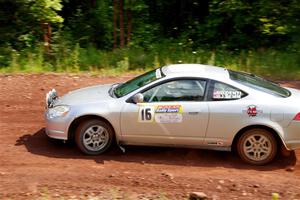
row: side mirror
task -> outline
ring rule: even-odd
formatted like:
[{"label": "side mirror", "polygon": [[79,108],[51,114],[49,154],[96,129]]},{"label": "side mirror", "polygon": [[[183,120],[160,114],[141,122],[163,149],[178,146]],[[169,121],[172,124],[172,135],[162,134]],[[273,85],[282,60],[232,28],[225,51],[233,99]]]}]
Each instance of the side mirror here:
[{"label": "side mirror", "polygon": [[134,103],[137,103],[135,104],[139,103],[143,103],[144,102],[144,98],[143,94],[139,93],[138,93],[134,95],[132,99]]}]

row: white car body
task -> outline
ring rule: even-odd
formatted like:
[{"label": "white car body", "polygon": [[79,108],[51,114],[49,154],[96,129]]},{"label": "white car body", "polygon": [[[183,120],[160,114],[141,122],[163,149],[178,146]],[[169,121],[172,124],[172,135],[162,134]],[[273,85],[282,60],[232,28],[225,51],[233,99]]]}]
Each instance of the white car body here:
[{"label": "white car body", "polygon": [[[290,91],[290,96],[284,97],[266,92],[246,85],[232,79],[227,69],[211,66],[195,64],[183,64],[179,65],[171,65],[160,68],[156,73],[157,79],[119,98],[110,93],[117,85],[98,85],[73,91],[61,97],[57,97],[51,92],[53,99],[46,98],[50,106],[46,112],[46,132],[49,137],[63,140],[67,140],[73,137],[76,127],[81,119],[94,117],[103,120],[111,125],[114,131],[115,137],[119,145],[134,145],[169,146],[226,150],[230,150],[237,137],[246,130],[253,128],[263,128],[271,132],[289,150],[300,148],[300,122],[297,117],[300,111],[300,91],[292,88],[284,88]],[[201,84],[205,82],[205,91],[203,99],[198,101],[161,101],[136,103],[132,100],[136,94],[144,93],[155,86],[176,80],[196,80],[195,84]],[[49,113],[54,108],[62,105],[68,107],[68,111],[64,116],[50,117]],[[212,83],[222,83],[238,90],[219,91],[213,88]],[[188,81],[181,87],[183,92],[192,91]],[[148,107],[149,120],[140,119]],[[176,91],[172,96],[177,96]],[[172,88],[168,86],[163,89]]]}]

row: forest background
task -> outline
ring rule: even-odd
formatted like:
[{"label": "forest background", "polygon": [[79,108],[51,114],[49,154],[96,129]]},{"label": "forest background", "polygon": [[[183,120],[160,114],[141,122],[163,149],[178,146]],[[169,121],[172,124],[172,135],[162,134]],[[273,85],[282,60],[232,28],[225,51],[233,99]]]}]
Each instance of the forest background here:
[{"label": "forest background", "polygon": [[198,63],[215,65],[237,70],[247,71],[276,79],[300,79],[300,0],[133,0],[0,0],[0,72],[8,73],[15,72],[78,72],[85,71],[96,73],[118,74],[128,72],[141,71],[171,63]]}]

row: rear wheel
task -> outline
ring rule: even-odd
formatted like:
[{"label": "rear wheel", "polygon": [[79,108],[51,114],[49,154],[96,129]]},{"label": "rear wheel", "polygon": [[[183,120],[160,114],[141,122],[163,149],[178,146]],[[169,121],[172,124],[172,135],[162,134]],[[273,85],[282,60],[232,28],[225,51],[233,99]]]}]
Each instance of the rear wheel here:
[{"label": "rear wheel", "polygon": [[82,152],[87,154],[90,155],[97,155],[103,153],[110,147],[112,143],[114,138],[114,134],[113,130],[111,126],[105,122],[98,120],[92,119],[94,120],[89,120],[81,123],[76,130],[75,140],[77,145]]},{"label": "rear wheel", "polygon": [[237,144],[237,149],[238,153],[242,160],[243,160],[248,163],[256,165],[263,165],[268,163],[272,161],[275,157],[277,153],[277,144],[276,140],[273,135],[269,131],[262,129],[252,129],[247,131],[238,139]]}]

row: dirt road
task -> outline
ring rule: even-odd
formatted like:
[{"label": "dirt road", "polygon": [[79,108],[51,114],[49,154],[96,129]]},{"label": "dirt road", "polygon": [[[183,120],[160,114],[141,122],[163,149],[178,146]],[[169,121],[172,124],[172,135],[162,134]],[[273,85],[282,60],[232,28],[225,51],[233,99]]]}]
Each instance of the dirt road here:
[{"label": "dirt road", "polygon": [[[189,192],[198,191],[204,192],[212,199],[271,199],[271,193],[278,192],[282,199],[300,199],[300,150],[293,153],[288,157],[280,157],[271,165],[260,167],[249,166],[243,163],[232,153],[198,150],[166,148],[127,147],[125,155],[116,147],[104,155],[92,157],[86,156],[80,153],[74,144],[65,144],[49,141],[44,132],[44,97],[46,92],[54,87],[58,90],[59,94],[63,94],[70,90],[98,83],[120,82],[128,79],[129,76],[115,78],[85,75],[76,76],[69,75],[44,74],[40,75],[0,75],[0,199],[35,199],[39,198],[50,199],[84,199],[97,196],[105,199],[187,199]],[[300,82],[284,82],[290,86],[300,88]]]}]

